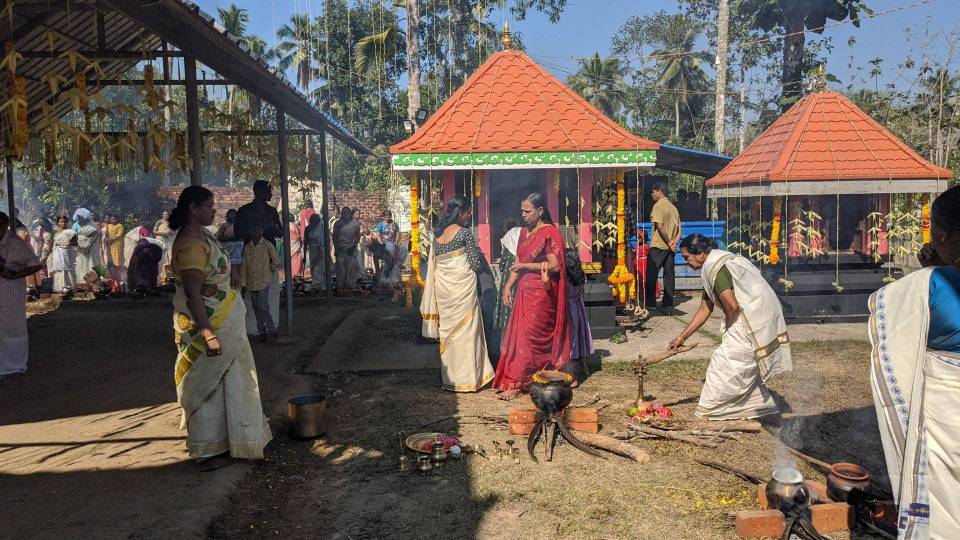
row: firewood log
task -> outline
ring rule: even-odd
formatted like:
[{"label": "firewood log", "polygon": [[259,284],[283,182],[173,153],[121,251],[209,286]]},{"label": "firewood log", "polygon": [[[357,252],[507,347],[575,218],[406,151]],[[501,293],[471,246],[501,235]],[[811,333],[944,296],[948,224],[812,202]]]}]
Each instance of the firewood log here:
[{"label": "firewood log", "polygon": [[648,463],[652,457],[644,450],[601,434],[577,432],[576,436],[579,440],[589,445],[633,460],[639,463]]}]

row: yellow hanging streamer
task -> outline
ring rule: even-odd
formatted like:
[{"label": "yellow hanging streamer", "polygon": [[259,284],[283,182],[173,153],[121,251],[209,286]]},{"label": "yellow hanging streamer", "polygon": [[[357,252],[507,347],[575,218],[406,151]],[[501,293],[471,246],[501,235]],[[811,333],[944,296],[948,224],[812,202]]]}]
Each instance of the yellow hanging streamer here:
[{"label": "yellow hanging streamer", "polygon": [[772,264],[777,264],[780,262],[779,249],[780,235],[782,216],[782,200],[779,196],[774,199],[773,218],[771,229],[769,263]]},{"label": "yellow hanging streamer", "polygon": [[616,177],[617,207],[617,264],[608,280],[611,285],[612,296],[623,303],[636,298],[636,285],[634,276],[628,269],[626,265],[625,226],[625,204],[624,171],[618,171],[613,173]]},{"label": "yellow hanging streamer", "polygon": [[931,230],[930,207],[930,194],[923,194],[921,200],[921,228],[922,244],[927,244],[931,242]]}]

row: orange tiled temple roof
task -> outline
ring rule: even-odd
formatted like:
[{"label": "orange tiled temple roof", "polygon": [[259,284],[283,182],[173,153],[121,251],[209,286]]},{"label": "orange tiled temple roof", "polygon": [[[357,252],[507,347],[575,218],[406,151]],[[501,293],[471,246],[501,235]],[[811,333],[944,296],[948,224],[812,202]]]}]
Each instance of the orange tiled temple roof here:
[{"label": "orange tiled temple roof", "polygon": [[622,150],[657,150],[658,143],[636,136],[613,121],[521,52],[514,50],[504,50],[493,55],[409,138],[390,147],[390,154],[587,151]]},{"label": "orange tiled temple roof", "polygon": [[843,96],[834,92],[824,91],[805,96],[779,118],[718,174],[706,182],[707,187],[719,187],[765,182],[844,180],[930,179],[950,179],[952,172],[927,161],[889,131]]}]

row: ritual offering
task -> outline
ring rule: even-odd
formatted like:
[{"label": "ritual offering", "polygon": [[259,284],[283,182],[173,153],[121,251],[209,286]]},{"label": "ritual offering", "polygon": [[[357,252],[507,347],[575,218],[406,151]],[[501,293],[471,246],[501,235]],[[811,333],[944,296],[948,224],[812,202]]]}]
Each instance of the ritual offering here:
[{"label": "ritual offering", "polygon": [[452,446],[462,446],[460,440],[456,437],[442,433],[419,433],[411,435],[407,438],[405,443],[408,448],[419,453],[429,454],[433,452],[435,442],[442,442],[442,451],[449,451]]}]

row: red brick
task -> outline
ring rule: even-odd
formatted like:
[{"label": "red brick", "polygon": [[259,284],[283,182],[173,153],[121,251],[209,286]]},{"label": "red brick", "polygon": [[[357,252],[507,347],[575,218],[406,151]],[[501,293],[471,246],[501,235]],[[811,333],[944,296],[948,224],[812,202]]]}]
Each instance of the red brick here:
[{"label": "red brick", "polygon": [[[565,417],[568,425],[572,430],[593,433],[598,433],[600,428],[597,409],[591,408],[572,407],[565,410]],[[537,409],[515,409],[511,408],[508,416],[511,435],[526,435],[531,432],[536,420]]]},{"label": "red brick", "polygon": [[[784,533],[784,515],[779,510],[748,510],[735,513],[736,530],[737,536],[746,537],[770,536],[779,537]],[[854,523],[854,508],[846,503],[824,503],[811,506],[811,515],[814,527],[821,533],[826,533],[851,529]]]}]

